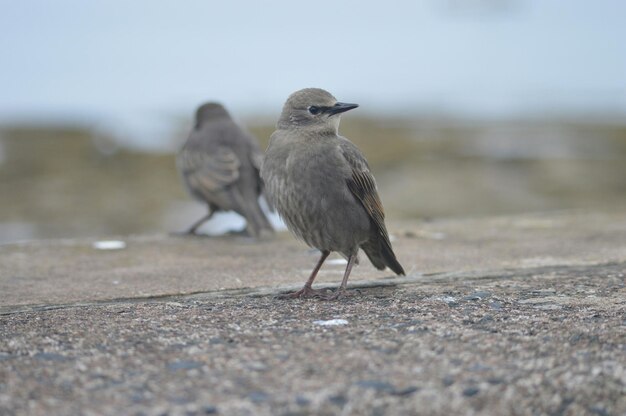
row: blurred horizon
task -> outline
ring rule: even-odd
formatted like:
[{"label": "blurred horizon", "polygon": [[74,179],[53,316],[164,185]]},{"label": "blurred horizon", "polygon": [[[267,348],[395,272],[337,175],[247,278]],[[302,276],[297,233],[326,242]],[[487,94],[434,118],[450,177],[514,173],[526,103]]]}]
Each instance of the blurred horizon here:
[{"label": "blurred horizon", "polygon": [[[26,0],[22,2],[2,2],[0,24],[0,195],[0,231],[0,242],[45,238],[100,236],[182,230],[204,213],[205,207],[185,194],[174,165],[174,153],[188,134],[196,107],[205,101],[219,101],[265,145],[288,95],[304,87],[322,87],[343,101],[360,103],[359,109],[343,116],[340,132],[358,145],[369,159],[389,220],[494,215],[567,209],[626,209],[626,56],[624,51],[626,3],[617,0],[587,1],[492,0],[356,1],[303,3],[286,1],[162,2],[113,0],[104,2]],[[242,227],[242,219],[226,215],[211,221],[204,231]]]},{"label": "blurred horizon", "polygon": [[584,1],[492,0],[397,1],[385,6],[375,0],[336,2],[321,0],[312,5],[282,0],[261,3],[241,0],[226,2],[151,2],[147,0],[97,2],[53,1],[3,2],[0,18],[0,54],[2,61],[0,84],[0,124],[87,124],[147,147],[171,134],[179,119],[190,117],[196,106],[205,101],[221,101],[239,119],[263,118],[275,121],[288,94],[303,87],[321,87],[336,95],[339,100],[361,103],[360,114],[365,116],[454,118],[484,120],[539,118],[581,118],[620,120],[626,116],[626,55],[624,51],[626,2],[603,0],[590,4]]}]

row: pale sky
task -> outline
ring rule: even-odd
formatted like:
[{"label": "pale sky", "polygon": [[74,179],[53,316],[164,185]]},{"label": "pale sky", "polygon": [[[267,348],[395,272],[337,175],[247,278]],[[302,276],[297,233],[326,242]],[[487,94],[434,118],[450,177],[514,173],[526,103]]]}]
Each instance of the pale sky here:
[{"label": "pale sky", "polygon": [[475,0],[389,1],[259,1],[53,0],[0,0],[0,120],[43,118],[129,120],[158,123],[166,117],[191,115],[196,105],[207,100],[220,100],[241,117],[257,113],[276,116],[289,93],[301,88],[315,86],[330,90],[340,100],[360,103],[363,113],[441,113],[485,117],[550,113],[626,113],[626,1]]}]

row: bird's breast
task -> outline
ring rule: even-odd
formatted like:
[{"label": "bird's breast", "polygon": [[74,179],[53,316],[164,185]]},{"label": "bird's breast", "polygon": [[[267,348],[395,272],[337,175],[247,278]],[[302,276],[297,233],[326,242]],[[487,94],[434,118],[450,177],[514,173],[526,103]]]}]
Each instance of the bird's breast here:
[{"label": "bird's breast", "polygon": [[282,162],[273,159],[264,169],[267,188],[279,213],[291,231],[311,246],[321,249],[344,252],[352,250],[369,232],[369,221],[365,212],[348,189],[343,165],[345,161],[337,158],[332,150],[308,147],[304,150],[288,152]]}]

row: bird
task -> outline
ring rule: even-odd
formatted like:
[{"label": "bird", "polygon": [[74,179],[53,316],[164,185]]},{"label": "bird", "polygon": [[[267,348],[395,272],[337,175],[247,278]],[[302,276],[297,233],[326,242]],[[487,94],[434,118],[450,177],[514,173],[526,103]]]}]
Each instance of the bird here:
[{"label": "bird", "polygon": [[224,106],[216,102],[208,102],[198,107],[195,116],[195,124],[186,141],[178,153],[176,159],[177,168],[188,191],[194,198],[207,204],[208,213],[193,224],[185,233],[192,234],[217,211],[234,211],[246,218],[246,233],[253,237],[271,234],[274,230],[259,204],[259,198],[263,191],[263,186],[259,173],[263,157],[263,153],[255,138],[236,123]]},{"label": "bird", "polygon": [[[329,299],[338,299],[347,296],[347,282],[354,264],[358,262],[357,252],[362,249],[375,267],[381,271],[388,267],[398,275],[405,275],[404,270],[394,254],[384,220],[385,216],[375,181],[366,159],[356,145],[338,133],[341,114],[358,107],[358,104],[338,102],[336,98],[327,91],[317,88],[305,88],[290,95],[284,105],[275,130],[270,138],[261,169],[261,174],[269,199],[291,232],[311,247],[319,249],[321,256],[303,288],[283,297],[298,298],[315,297]],[[313,281],[324,262],[331,252],[337,252],[347,259],[347,264],[340,287],[331,294],[312,288]]]}]

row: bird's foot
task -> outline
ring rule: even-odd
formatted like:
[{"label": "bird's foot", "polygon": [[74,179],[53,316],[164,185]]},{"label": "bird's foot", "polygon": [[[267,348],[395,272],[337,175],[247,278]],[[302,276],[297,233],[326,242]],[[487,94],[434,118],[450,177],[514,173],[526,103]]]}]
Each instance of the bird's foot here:
[{"label": "bird's foot", "polygon": [[327,294],[322,298],[325,300],[340,300],[352,297],[360,294],[362,293],[358,290],[354,290],[348,291],[344,288],[340,288],[335,291]]},{"label": "bird's foot", "polygon": [[278,299],[290,299],[319,298],[323,299],[329,295],[327,289],[319,290],[313,289],[305,285],[303,288],[295,292],[283,294],[277,296]]}]

